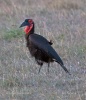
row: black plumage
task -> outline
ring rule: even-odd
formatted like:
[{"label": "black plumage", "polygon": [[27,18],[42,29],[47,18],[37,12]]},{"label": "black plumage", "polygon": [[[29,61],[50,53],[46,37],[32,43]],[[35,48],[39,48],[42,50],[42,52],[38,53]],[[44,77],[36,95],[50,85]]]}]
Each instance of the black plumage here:
[{"label": "black plumage", "polygon": [[54,61],[60,64],[61,66],[65,71],[65,72],[69,73],[69,72],[65,66],[64,66],[63,62],[57,53],[53,48],[51,45],[52,45],[52,42],[47,40],[47,39],[40,35],[34,33],[34,23],[32,19],[26,19],[21,25],[20,27],[26,26],[24,31],[25,31],[26,34],[25,35],[26,40],[27,44],[27,46],[32,56],[36,58],[35,59],[38,65],[40,65],[39,71],[39,73],[42,66],[44,61],[45,62],[48,63],[48,73],[49,71],[49,66],[50,62],[54,62]]}]

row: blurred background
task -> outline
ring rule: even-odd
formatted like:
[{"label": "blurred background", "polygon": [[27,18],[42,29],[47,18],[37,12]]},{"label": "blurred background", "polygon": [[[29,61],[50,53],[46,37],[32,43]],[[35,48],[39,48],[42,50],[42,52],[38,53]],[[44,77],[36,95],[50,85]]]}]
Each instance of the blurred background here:
[{"label": "blurred background", "polygon": [[[85,100],[86,98],[86,0],[0,0],[0,100]],[[23,29],[19,28],[20,24],[27,18],[30,18],[34,20],[35,26],[35,33],[39,34],[43,36],[49,40],[53,40],[53,46],[58,53],[61,57],[65,65],[72,75],[70,76],[64,72],[64,70],[56,63],[51,63],[50,68],[50,73],[47,73],[47,64],[45,63],[39,75],[38,72],[39,67],[29,53],[28,49],[26,47],[26,41],[25,41]]]}]

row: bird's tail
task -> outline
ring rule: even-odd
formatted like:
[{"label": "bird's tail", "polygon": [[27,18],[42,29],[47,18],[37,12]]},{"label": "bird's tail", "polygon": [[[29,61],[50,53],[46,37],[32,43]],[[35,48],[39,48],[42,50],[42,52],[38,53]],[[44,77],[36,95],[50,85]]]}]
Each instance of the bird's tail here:
[{"label": "bird's tail", "polygon": [[71,75],[67,68],[63,65],[60,66],[66,71],[64,72],[69,73],[67,74]]},{"label": "bird's tail", "polygon": [[[64,70],[64,71],[70,75],[72,74],[68,71],[68,70],[64,65],[62,61],[61,63],[58,62],[60,65]],[[57,62],[56,59],[55,62]]]}]

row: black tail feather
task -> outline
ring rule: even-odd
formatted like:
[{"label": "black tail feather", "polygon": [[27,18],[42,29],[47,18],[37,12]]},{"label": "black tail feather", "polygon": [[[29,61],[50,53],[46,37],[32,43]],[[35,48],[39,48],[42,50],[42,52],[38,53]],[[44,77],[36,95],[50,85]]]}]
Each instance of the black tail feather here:
[{"label": "black tail feather", "polygon": [[59,61],[54,60],[56,62],[60,64],[60,65],[64,70],[64,71],[70,75],[72,74],[68,71],[68,70],[64,65],[61,59],[61,63],[57,62]]},{"label": "black tail feather", "polygon": [[63,65],[60,66],[66,71],[64,72],[69,73],[67,74],[71,75],[67,68]]}]

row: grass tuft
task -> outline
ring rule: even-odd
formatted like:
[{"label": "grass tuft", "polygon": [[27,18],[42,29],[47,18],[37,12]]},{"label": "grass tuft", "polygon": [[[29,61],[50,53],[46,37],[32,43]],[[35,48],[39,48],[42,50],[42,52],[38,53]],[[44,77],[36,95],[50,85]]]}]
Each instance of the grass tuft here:
[{"label": "grass tuft", "polygon": [[6,89],[15,87],[16,86],[21,86],[22,85],[20,81],[15,77],[9,77],[6,81],[5,79],[2,85],[2,87]]},{"label": "grass tuft", "polygon": [[12,29],[10,30],[5,32],[5,34],[3,36],[4,39],[7,40],[11,40],[13,38],[18,38],[22,37],[24,32],[22,30],[18,29]]}]

